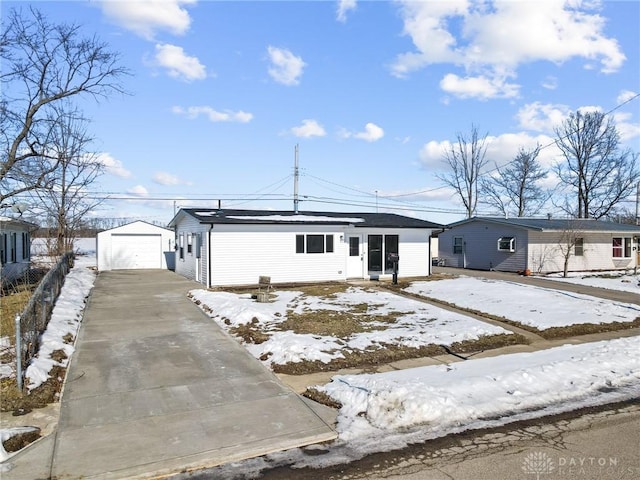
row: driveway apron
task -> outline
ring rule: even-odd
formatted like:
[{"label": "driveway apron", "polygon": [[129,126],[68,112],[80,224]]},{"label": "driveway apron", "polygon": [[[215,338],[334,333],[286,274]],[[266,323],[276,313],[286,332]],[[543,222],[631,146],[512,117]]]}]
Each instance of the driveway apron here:
[{"label": "driveway apron", "polygon": [[89,301],[67,376],[52,458],[51,478],[152,478],[191,469],[197,469],[333,439],[337,435],[299,396],[281,384],[278,379],[236,341],[225,333],[185,296],[188,290],[202,287],[168,271],[154,270],[104,271],[98,276]]}]

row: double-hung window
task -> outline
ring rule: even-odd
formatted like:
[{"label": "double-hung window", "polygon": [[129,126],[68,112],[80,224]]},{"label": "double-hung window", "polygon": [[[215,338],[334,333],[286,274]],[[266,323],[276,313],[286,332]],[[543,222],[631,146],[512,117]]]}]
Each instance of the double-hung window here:
[{"label": "double-hung window", "polygon": [[453,237],[453,253],[456,254],[462,254],[463,252],[463,248],[464,242],[463,237]]},{"label": "double-hung window", "polygon": [[574,255],[577,256],[583,256],[584,254],[584,239],[582,238],[576,238],[574,244]]},{"label": "double-hung window", "polygon": [[613,237],[612,242],[612,256],[615,258],[631,258],[632,244],[632,239],[629,237]]}]

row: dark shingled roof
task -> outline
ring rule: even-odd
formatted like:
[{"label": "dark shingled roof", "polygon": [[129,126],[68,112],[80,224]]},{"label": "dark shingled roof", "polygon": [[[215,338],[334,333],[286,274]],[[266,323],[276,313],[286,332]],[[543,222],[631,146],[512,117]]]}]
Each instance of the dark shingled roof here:
[{"label": "dark shingled roof", "polygon": [[475,221],[480,221],[523,228],[531,230],[544,231],[571,231],[598,232],[624,232],[640,234],[640,226],[590,219],[566,219],[530,218],[516,217],[512,218],[496,217],[472,217],[472,218],[453,223],[446,227],[449,228]]},{"label": "dark shingled roof", "polygon": [[298,224],[311,225],[351,225],[355,227],[400,228],[417,228],[434,229],[443,228],[442,225],[427,221],[391,213],[364,213],[342,212],[323,212],[301,211],[297,214],[291,211],[241,210],[231,209],[185,208],[180,210],[175,218],[170,223],[173,224],[182,211],[196,219],[201,223],[208,224],[287,224],[294,225]]}]

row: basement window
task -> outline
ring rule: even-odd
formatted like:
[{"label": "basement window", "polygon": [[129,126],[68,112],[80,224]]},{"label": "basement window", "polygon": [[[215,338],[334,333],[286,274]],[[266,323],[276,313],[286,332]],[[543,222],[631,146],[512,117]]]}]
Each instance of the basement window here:
[{"label": "basement window", "polygon": [[516,241],[515,237],[500,237],[497,243],[497,247],[498,251],[515,252],[516,245]]}]

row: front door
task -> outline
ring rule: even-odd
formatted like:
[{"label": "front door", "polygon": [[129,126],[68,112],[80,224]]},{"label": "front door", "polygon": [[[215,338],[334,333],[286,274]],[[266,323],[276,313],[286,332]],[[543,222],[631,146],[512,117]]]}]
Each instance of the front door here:
[{"label": "front door", "polygon": [[364,278],[364,254],[362,246],[362,235],[350,235],[347,237],[348,245],[347,268],[346,272],[347,274],[347,278]]}]

